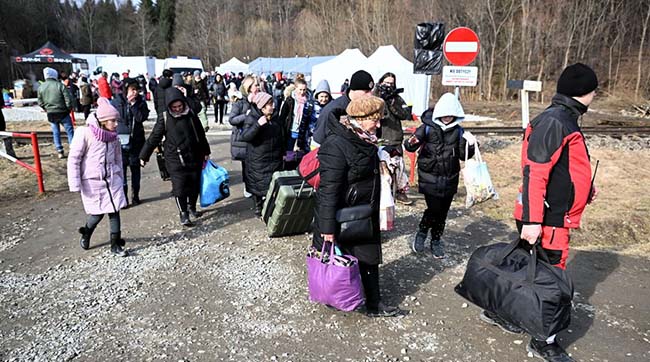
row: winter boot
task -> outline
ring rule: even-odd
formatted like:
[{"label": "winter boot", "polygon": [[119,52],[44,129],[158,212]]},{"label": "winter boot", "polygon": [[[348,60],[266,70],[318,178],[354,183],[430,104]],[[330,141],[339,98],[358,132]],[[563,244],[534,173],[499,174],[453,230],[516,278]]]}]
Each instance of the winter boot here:
[{"label": "winter boot", "polygon": [[180,221],[181,225],[188,227],[194,226],[194,225],[190,219],[189,217],[189,213],[187,212],[180,212]]},{"label": "winter boot", "polygon": [[94,230],[89,228],[86,226],[79,228],[79,230],[78,230],[81,235],[80,241],[80,245],[82,249],[87,250],[89,249],[89,244],[92,234]]},{"label": "winter boot", "polygon": [[420,253],[424,252],[425,248],[425,244],[427,237],[428,232],[428,228],[420,228],[420,230],[416,233],[415,237],[412,242],[411,245],[412,250],[416,253]]},{"label": "winter boot", "polygon": [[441,259],[445,257],[443,242],[440,240],[445,228],[445,221],[441,222],[436,222],[431,230],[431,241],[430,246],[433,257],[437,259]]},{"label": "winter boot", "polygon": [[196,207],[194,206],[189,208],[189,214],[194,218],[198,218],[202,216],[204,214],[200,211],[197,211]]},{"label": "winter boot", "polygon": [[119,233],[111,233],[110,235],[111,247],[111,251],[114,255],[124,257],[128,256],[128,252],[127,251],[123,249],[123,245],[125,245],[125,241],[121,238],[121,234]]},{"label": "winter boot", "polygon": [[260,217],[262,216],[263,204],[264,201],[262,197],[260,196],[254,195],[253,197],[255,205],[255,215],[256,217]]}]

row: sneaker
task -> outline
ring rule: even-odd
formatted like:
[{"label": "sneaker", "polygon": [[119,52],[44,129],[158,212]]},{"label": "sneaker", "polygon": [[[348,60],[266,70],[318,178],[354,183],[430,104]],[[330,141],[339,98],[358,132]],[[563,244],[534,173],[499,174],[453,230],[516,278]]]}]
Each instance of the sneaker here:
[{"label": "sneaker", "polygon": [[428,232],[426,230],[424,231],[418,231],[415,236],[415,237],[412,242],[411,246],[412,250],[416,253],[420,253],[424,252],[425,248],[425,244],[427,237]]},{"label": "sneaker", "polygon": [[141,204],[141,199],[140,201],[139,197],[134,196],[132,199],[131,205],[135,206]]},{"label": "sneaker", "polygon": [[59,150],[61,151],[57,151],[58,153],[57,157],[60,159],[61,159],[65,158],[65,154],[63,150]]},{"label": "sneaker", "polygon": [[246,191],[248,190],[244,190],[244,194],[243,192],[245,198],[249,198],[252,197],[252,194],[248,192]]},{"label": "sneaker", "polygon": [[533,356],[548,362],[575,362],[575,360],[567,354],[567,352],[556,342],[549,344],[545,341],[538,341],[532,338],[527,347],[527,351],[533,355]]},{"label": "sneaker", "polygon": [[413,200],[409,199],[406,193],[400,192],[398,192],[395,197],[395,200],[400,203],[404,205],[409,205],[413,204]]},{"label": "sneaker", "polygon": [[371,318],[388,317],[394,317],[400,315],[402,311],[397,307],[392,306],[388,306],[380,302],[376,308],[369,308],[367,307],[366,311],[366,315]]},{"label": "sneaker", "polygon": [[445,258],[445,255],[442,241],[438,240],[436,241],[432,240],[430,246],[433,257],[437,259],[441,259]]},{"label": "sneaker", "polygon": [[200,211],[197,211],[196,208],[189,210],[190,215],[194,218],[198,218],[202,216],[204,214]]},{"label": "sneaker", "polygon": [[507,333],[512,334],[520,334],[525,333],[523,329],[515,325],[508,322],[494,314],[484,310],[479,315],[479,319],[491,325],[498,326],[502,330]]}]

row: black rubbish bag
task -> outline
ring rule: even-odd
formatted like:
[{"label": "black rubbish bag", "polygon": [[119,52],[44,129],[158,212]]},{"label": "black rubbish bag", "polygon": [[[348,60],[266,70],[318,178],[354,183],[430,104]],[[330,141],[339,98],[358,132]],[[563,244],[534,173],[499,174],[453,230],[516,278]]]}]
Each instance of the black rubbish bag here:
[{"label": "black rubbish bag", "polygon": [[442,47],[445,35],[445,28],[444,23],[421,23],[416,25],[414,44],[414,49],[421,49],[437,51],[442,51]]},{"label": "black rubbish bag", "polygon": [[470,257],[463,280],[454,288],[457,293],[477,306],[495,314],[509,322],[520,327],[537,340],[544,340],[569,326],[574,287],[568,273],[560,268],[552,266],[539,243],[532,249],[532,253],[519,246],[522,241],[517,240],[510,244],[500,243],[478,248]]},{"label": "black rubbish bag", "polygon": [[420,74],[437,75],[441,74],[442,70],[443,51],[437,51],[418,49],[413,50],[415,53],[413,71],[416,74]]}]

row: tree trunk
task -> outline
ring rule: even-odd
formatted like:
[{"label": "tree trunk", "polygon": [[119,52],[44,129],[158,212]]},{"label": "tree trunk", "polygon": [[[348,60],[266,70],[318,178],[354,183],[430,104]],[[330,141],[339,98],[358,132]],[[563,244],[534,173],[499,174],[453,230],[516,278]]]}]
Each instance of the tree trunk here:
[{"label": "tree trunk", "polygon": [[646,33],[648,25],[650,18],[650,2],[648,2],[648,8],[646,16],[643,25],[641,38],[638,55],[638,73],[636,81],[635,91],[634,96],[637,103],[639,99],[639,90],[641,82],[641,79],[643,75],[642,71],[642,67],[643,51]]}]

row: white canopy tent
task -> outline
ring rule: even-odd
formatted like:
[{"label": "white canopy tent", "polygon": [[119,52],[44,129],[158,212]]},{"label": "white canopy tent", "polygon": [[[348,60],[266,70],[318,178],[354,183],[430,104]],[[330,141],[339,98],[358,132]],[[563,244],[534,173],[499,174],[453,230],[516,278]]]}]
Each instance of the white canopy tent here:
[{"label": "white canopy tent", "polygon": [[312,66],[311,83],[312,87],[316,87],[321,80],[325,79],[328,81],[331,90],[334,95],[338,94],[345,79],[349,79],[353,73],[359,70],[366,70],[372,74],[372,69],[369,69],[368,63],[368,59],[360,50],[356,49],[347,49],[331,60]]},{"label": "white canopy tent", "polygon": [[240,72],[244,74],[248,74],[248,64],[241,61],[235,57],[234,57],[224,63],[222,63],[214,70],[222,74],[229,72],[232,72],[236,74]]},{"label": "white canopy tent", "polygon": [[397,51],[393,45],[379,46],[376,51],[368,58],[367,66],[366,70],[371,73],[375,82],[378,82],[380,77],[387,72],[393,72],[396,76],[396,84],[397,88],[404,88],[404,92],[400,94],[407,104],[412,104],[414,113],[419,116],[428,108],[430,92],[430,76],[426,75],[413,73],[413,64],[405,58]]}]

